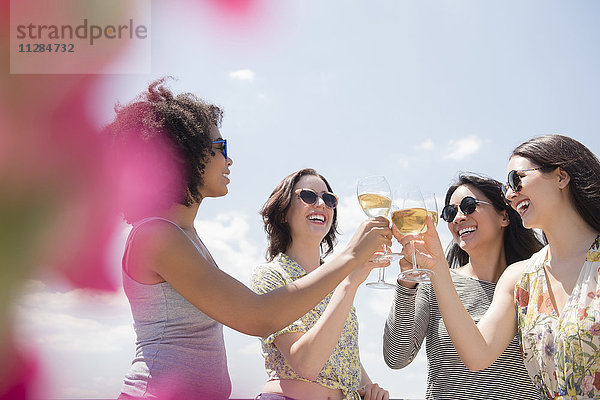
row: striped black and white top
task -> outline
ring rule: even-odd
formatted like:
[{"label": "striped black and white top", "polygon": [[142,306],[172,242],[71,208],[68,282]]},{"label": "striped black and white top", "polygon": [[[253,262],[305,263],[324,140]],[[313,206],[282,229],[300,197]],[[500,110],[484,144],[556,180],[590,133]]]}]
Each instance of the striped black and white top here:
[{"label": "striped black and white top", "polygon": [[[486,399],[540,399],[541,397],[528,375],[523,362],[516,336],[500,357],[489,367],[481,371],[471,371],[466,368],[454,348],[443,322],[431,284],[420,283],[414,290],[397,285],[395,296],[384,330],[383,351],[386,364],[395,370],[409,365],[417,354],[425,337],[428,372],[427,378],[426,399]],[[457,291],[465,307],[476,323],[481,318],[490,305],[496,284],[463,276],[451,270],[451,275]]]}]

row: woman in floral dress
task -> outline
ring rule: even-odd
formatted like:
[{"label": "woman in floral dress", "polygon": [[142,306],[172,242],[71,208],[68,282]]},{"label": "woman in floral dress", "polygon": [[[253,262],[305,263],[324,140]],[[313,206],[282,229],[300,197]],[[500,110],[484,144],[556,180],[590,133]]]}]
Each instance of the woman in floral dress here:
[{"label": "woman in floral dress", "polygon": [[[348,277],[318,305],[302,317],[282,330],[261,339],[266,369],[269,379],[257,399],[266,400],[290,399],[303,400],[349,399],[358,400],[363,396],[367,400],[388,400],[389,393],[371,381],[360,361],[358,345],[358,322],[353,303],[358,286],[366,279],[371,268],[383,264],[367,263],[363,269],[358,269]],[[257,267],[251,280],[251,288],[260,294],[267,293],[287,284],[294,285],[295,280],[319,270],[323,257],[332,251],[336,236],[337,218],[337,199],[326,179],[311,169],[303,169],[285,177],[270,196],[261,212],[268,237],[268,263]]]},{"label": "woman in floral dress", "polygon": [[[499,280],[491,306],[478,324],[474,323],[462,306],[451,281],[441,244],[430,220],[428,231],[417,239],[418,264],[436,271],[432,282],[444,321],[456,349],[468,369],[479,370],[487,367],[500,355],[515,334],[520,338],[525,363],[530,375],[546,399],[600,399],[600,178],[600,162],[590,150],[574,139],[558,135],[547,135],[532,139],[518,146],[513,152],[507,168],[507,183],[503,186],[506,199],[521,216],[525,228],[541,228],[549,244],[529,259],[510,265]],[[406,251],[410,251],[410,236],[398,237],[406,245]]]}]

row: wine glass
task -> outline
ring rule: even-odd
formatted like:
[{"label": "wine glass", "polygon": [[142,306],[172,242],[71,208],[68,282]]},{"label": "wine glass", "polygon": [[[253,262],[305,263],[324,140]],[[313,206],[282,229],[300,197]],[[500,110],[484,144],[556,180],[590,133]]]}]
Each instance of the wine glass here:
[{"label": "wine glass", "polygon": [[[427,214],[431,217],[434,224],[436,226],[438,225],[439,217],[437,202],[436,198],[435,193],[431,192],[424,192],[423,194],[425,205],[426,211],[427,209]],[[428,229],[425,227],[423,231],[425,232]]]},{"label": "wine glass", "polygon": [[[401,191],[395,196],[397,208],[392,213],[392,221],[398,230],[404,235],[422,233],[426,228],[425,224],[428,213],[425,201],[421,192],[417,186],[408,186]],[[413,245],[412,258],[413,268],[400,272],[397,279],[414,282],[429,282],[434,271],[419,268],[417,264],[415,250]]]},{"label": "wine glass", "polygon": [[[368,217],[374,218],[379,216],[388,217],[392,203],[392,196],[390,185],[384,176],[372,176],[359,179],[357,183],[357,195],[360,206]],[[386,267],[378,268],[378,280],[374,282],[369,282],[365,284],[370,287],[386,289],[395,287],[395,285],[385,282],[384,276]],[[402,254],[391,253],[385,245],[383,251],[373,258],[372,261],[377,262],[390,262],[401,258]]]}]

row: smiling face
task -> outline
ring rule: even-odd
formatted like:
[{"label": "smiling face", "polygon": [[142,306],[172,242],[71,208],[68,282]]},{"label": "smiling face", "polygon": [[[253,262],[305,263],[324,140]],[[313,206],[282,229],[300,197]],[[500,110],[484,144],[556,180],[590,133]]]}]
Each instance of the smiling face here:
[{"label": "smiling face", "polygon": [[[503,242],[503,230],[509,223],[507,216],[502,212],[497,211],[492,205],[479,203],[473,213],[466,215],[459,209],[453,221],[448,222],[448,227],[455,241],[463,251],[469,252],[490,244],[496,245]],[[491,202],[481,191],[470,185],[461,185],[455,190],[450,199],[449,204],[458,206],[465,197],[470,196],[477,200]]]},{"label": "smiling face", "polygon": [[[205,167],[203,177],[203,184],[199,187],[199,191],[203,197],[220,197],[225,195],[229,192],[227,186],[230,182],[229,175],[230,171],[229,168],[234,162],[229,158],[225,159],[220,149],[221,144],[213,144],[213,149],[214,155],[209,155],[205,163]],[[212,126],[210,133],[211,141],[221,139],[221,135],[217,126]]]},{"label": "smiling face", "polygon": [[[510,188],[507,190],[506,197],[512,207],[520,214],[525,228],[539,228],[544,229],[543,226],[556,215],[556,210],[560,210],[564,205],[558,204],[561,197],[557,195],[560,191],[560,186],[555,178],[556,173],[552,172],[544,173],[539,170],[518,173],[522,182],[522,188],[517,194]],[[510,160],[507,166],[507,175],[512,170],[523,170],[539,167],[528,159],[520,156],[513,156]]]},{"label": "smiling face", "polygon": [[308,205],[301,200],[298,195],[294,193],[288,210],[286,214],[286,219],[293,242],[300,240],[313,240],[319,245],[331,228],[334,214],[334,210],[326,206],[321,199],[320,195],[328,190],[326,185],[322,179],[314,175],[305,175],[299,179],[293,189],[293,193],[298,189],[311,189],[319,195],[317,202],[312,205]]}]

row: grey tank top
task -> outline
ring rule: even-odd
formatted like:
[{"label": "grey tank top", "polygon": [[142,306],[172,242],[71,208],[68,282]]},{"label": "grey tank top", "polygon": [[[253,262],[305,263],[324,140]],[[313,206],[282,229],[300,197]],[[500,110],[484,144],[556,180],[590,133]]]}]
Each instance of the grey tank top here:
[{"label": "grey tank top", "polygon": [[[127,274],[125,266],[129,246],[135,236],[138,227],[151,220],[163,220],[176,226],[187,235],[177,224],[162,218],[154,217],[142,220],[134,224],[127,241],[123,258],[123,286],[131,308],[136,336],[136,354],[131,367],[124,379],[121,393],[135,398],[154,399],[227,399],[231,391],[231,385],[228,371],[222,324],[209,317],[186,300],[166,282],[155,284],[143,284],[136,281]],[[206,248],[200,241],[200,246],[188,236],[202,255],[208,260],[213,260]]]}]

